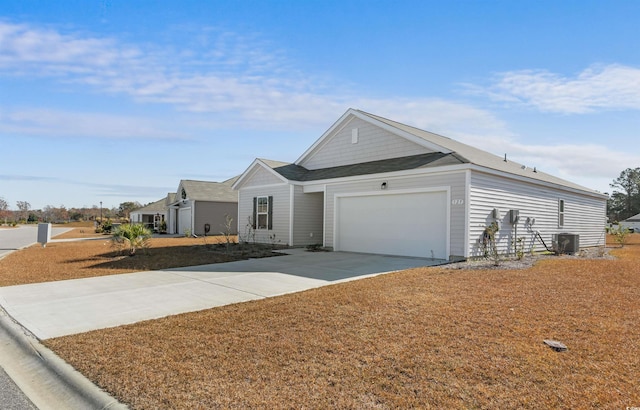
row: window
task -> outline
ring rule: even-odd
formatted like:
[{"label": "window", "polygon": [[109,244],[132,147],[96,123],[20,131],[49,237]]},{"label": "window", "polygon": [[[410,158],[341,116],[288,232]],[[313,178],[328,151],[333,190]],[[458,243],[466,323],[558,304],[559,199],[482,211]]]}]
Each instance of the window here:
[{"label": "window", "polygon": [[558,227],[561,228],[564,226],[565,206],[564,200],[560,199],[558,202]]},{"label": "window", "polygon": [[272,229],[272,220],[273,196],[262,196],[260,197],[253,197],[253,221],[254,229]]}]

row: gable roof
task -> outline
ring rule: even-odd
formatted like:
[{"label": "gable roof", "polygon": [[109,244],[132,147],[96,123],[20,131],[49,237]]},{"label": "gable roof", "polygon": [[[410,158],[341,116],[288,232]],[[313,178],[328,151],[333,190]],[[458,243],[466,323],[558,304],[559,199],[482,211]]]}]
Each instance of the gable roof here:
[{"label": "gable roof", "polygon": [[282,175],[274,170],[276,168],[287,166],[292,164],[286,162],[276,161],[266,159],[256,158],[248,168],[239,176],[235,179],[232,185],[231,185],[233,189],[237,189],[252,173],[251,171],[257,167],[265,169],[281,180],[282,180],[283,184],[287,182],[287,178]]},{"label": "gable roof", "polygon": [[238,193],[232,189],[232,183],[229,182],[239,177],[235,177],[222,183],[218,182],[190,180],[181,180],[176,198],[177,200],[181,200],[181,189],[185,190],[188,199],[199,201],[226,202],[238,202]]},{"label": "gable roof", "polygon": [[640,222],[640,214],[639,214],[632,216],[624,220],[623,222]]},{"label": "gable roof", "polygon": [[177,194],[175,193],[168,193],[165,199],[164,199],[166,207],[175,202],[176,202],[177,198],[176,199]]},{"label": "gable roof", "polygon": [[[452,139],[356,109],[349,109],[308,149],[293,164],[257,158],[234,183],[232,188],[237,189],[256,166],[260,166],[272,172],[284,182],[288,180],[301,182],[398,171],[449,165],[460,165],[465,164],[503,173],[513,176],[537,181],[579,191],[603,198],[608,196],[599,192],[512,161]],[[360,119],[428,149],[431,153],[327,168],[310,170],[300,165],[321,149],[323,145],[354,117]]]},{"label": "gable roof", "polygon": [[349,109],[338,121],[295,162],[297,165],[313,154],[315,150],[322,145],[324,140],[331,137],[334,130],[339,129],[341,123],[347,120],[350,116],[354,116],[425,147],[443,153],[454,153],[462,162],[471,164],[481,167],[527,178],[606,197],[602,193],[540,171],[535,168],[530,168],[516,162],[507,160],[499,156],[443,136],[356,109]]},{"label": "gable roof", "polygon": [[166,198],[164,198],[146,205],[131,212],[132,213],[153,213],[164,212],[166,209],[166,203],[165,205]]}]

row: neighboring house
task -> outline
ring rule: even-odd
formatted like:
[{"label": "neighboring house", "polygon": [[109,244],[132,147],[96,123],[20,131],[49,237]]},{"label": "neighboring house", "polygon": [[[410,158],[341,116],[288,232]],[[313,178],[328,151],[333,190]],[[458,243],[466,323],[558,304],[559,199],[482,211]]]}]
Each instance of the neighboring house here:
[{"label": "neighboring house", "polygon": [[142,223],[155,232],[160,232],[163,221],[167,221],[169,212],[167,207],[169,203],[175,202],[175,193],[170,193],[164,198],[135,210],[130,213],[130,219],[131,223]]},{"label": "neighboring house", "polygon": [[620,223],[621,226],[631,229],[635,232],[640,232],[640,214],[636,214],[638,215],[633,216],[622,221]]},{"label": "neighboring house", "polygon": [[233,218],[231,233],[236,234],[238,205],[238,193],[232,189],[232,184],[236,181],[236,177],[223,182],[217,182],[186,180],[181,180],[176,195],[175,200],[168,204],[168,233],[184,234],[189,233],[197,235],[217,235],[225,231],[226,217]]},{"label": "neighboring house", "polygon": [[494,221],[498,223],[497,243],[501,252],[515,253],[518,246],[525,251],[544,249],[536,231],[550,248],[555,234],[568,232],[579,235],[580,247],[604,245],[607,196],[592,190],[439,135],[354,109],[350,109],[293,163],[256,159],[233,185],[239,194],[238,228],[241,239],[263,242],[279,242],[293,246],[320,244],[333,250],[447,259],[460,259],[483,255],[483,231]]}]

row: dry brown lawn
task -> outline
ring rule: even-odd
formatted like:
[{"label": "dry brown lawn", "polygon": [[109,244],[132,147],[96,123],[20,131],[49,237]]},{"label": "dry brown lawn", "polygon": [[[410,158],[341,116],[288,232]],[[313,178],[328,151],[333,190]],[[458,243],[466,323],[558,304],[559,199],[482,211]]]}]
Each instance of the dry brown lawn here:
[{"label": "dry brown lawn", "polygon": [[[618,259],[550,259],[523,270],[456,270],[437,268],[420,268],[298,293],[46,341],[47,345],[89,378],[134,409],[287,408],[529,408],[618,408],[640,405],[640,235],[635,234],[625,248],[611,251]],[[567,352],[556,352],[542,343],[544,339],[559,340],[568,346]]]},{"label": "dry brown lawn", "polygon": [[211,236],[196,238],[174,237],[161,237],[151,239],[151,246],[146,252],[140,251],[133,257],[120,254],[111,244],[110,236],[96,234],[92,228],[79,227],[52,239],[91,238],[99,239],[69,242],[50,242],[44,247],[37,245],[12,253],[0,260],[0,286],[5,286],[108,275],[225,262],[253,257],[273,256],[271,250],[263,247],[245,247],[241,249],[235,243],[232,251],[227,252],[224,245],[225,239],[221,236]]}]

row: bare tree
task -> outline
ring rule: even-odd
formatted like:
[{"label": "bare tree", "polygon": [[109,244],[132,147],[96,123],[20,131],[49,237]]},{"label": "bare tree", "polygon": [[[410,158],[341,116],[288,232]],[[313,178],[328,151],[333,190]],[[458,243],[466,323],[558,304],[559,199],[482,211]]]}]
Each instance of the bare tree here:
[{"label": "bare tree", "polygon": [[8,209],[9,207],[7,202],[4,198],[0,197],[0,221],[1,224],[3,220],[6,224],[6,220],[9,213]]},{"label": "bare tree", "polygon": [[31,208],[31,204],[26,201],[18,201],[17,200],[16,205],[19,211],[20,219],[22,219],[26,222],[28,217],[28,213]]}]

